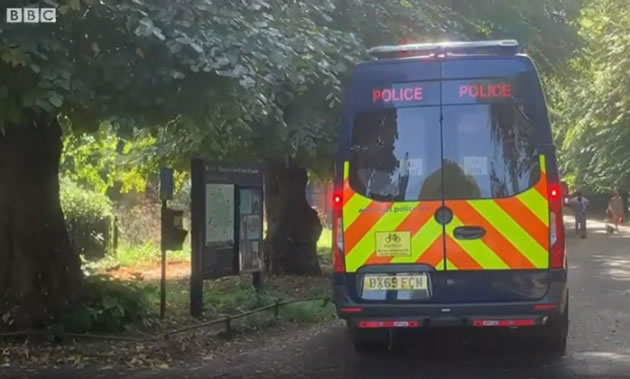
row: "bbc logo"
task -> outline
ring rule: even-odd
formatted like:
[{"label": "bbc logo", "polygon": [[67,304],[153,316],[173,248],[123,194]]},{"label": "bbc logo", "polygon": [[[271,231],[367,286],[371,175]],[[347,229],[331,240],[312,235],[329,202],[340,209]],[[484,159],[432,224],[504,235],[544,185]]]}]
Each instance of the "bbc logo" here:
[{"label": "bbc logo", "polygon": [[56,8],[7,8],[6,15],[6,23],[56,23]]}]

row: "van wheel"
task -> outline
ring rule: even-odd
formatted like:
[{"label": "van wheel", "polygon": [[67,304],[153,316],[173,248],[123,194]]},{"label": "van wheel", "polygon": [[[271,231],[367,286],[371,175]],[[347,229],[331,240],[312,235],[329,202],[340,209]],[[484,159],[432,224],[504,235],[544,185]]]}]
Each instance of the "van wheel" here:
[{"label": "van wheel", "polygon": [[545,345],[548,352],[553,354],[564,355],[566,351],[567,342],[569,325],[569,320],[568,299],[562,316],[559,318],[550,322],[544,329]]},{"label": "van wheel", "polygon": [[356,353],[362,354],[381,351],[386,349],[388,346],[390,338],[389,331],[384,329],[379,329],[375,330],[371,329],[361,329],[355,326],[352,326],[348,321],[348,331]]}]

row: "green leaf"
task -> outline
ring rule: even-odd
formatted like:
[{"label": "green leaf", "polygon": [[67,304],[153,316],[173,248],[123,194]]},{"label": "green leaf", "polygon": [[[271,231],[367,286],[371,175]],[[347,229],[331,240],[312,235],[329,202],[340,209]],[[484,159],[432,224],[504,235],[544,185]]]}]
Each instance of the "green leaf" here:
[{"label": "green leaf", "polygon": [[62,106],[63,104],[63,96],[57,93],[52,93],[48,99],[49,102],[53,105],[58,108]]},{"label": "green leaf", "polygon": [[118,307],[120,304],[118,300],[110,296],[106,296],[102,299],[101,303],[105,309],[110,309]]}]

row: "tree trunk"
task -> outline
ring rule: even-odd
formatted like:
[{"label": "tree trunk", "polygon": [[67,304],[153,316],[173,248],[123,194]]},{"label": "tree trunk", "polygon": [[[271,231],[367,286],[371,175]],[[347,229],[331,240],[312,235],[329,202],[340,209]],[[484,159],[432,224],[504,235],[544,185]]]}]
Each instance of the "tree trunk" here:
[{"label": "tree trunk", "polygon": [[265,169],[265,202],[267,221],[267,236],[265,242],[265,250],[270,271],[276,274],[282,273],[304,275],[316,275],[321,273],[317,255],[317,243],[321,234],[322,228],[316,211],[310,207],[306,199],[305,191],[307,180],[307,170],[292,164],[287,165],[281,162],[267,162]]},{"label": "tree trunk", "polygon": [[66,230],[59,197],[59,161],[62,148],[61,130],[56,118],[34,118],[23,125],[9,127],[0,137],[0,329],[25,329],[42,327],[66,305],[74,301],[81,288],[82,280],[79,257],[72,252]]}]

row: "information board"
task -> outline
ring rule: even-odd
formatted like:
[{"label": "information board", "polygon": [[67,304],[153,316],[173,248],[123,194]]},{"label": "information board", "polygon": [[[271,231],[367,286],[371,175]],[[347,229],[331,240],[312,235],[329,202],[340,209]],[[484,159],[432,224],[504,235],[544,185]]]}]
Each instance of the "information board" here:
[{"label": "information board", "polygon": [[259,188],[244,188],[239,191],[240,212],[239,229],[239,264],[241,272],[257,272],[262,270],[262,258],[261,254],[262,238],[262,190]]},{"label": "information board", "polygon": [[262,165],[258,163],[240,164],[193,159],[191,163],[191,219],[191,315],[200,316],[203,310],[203,281],[246,272],[252,273],[254,286],[260,289],[262,265],[263,171]]},{"label": "information board", "polygon": [[234,185],[228,184],[207,184],[205,193],[206,203],[206,223],[205,240],[206,246],[222,244],[234,244],[234,208],[235,204],[234,193]]}]

